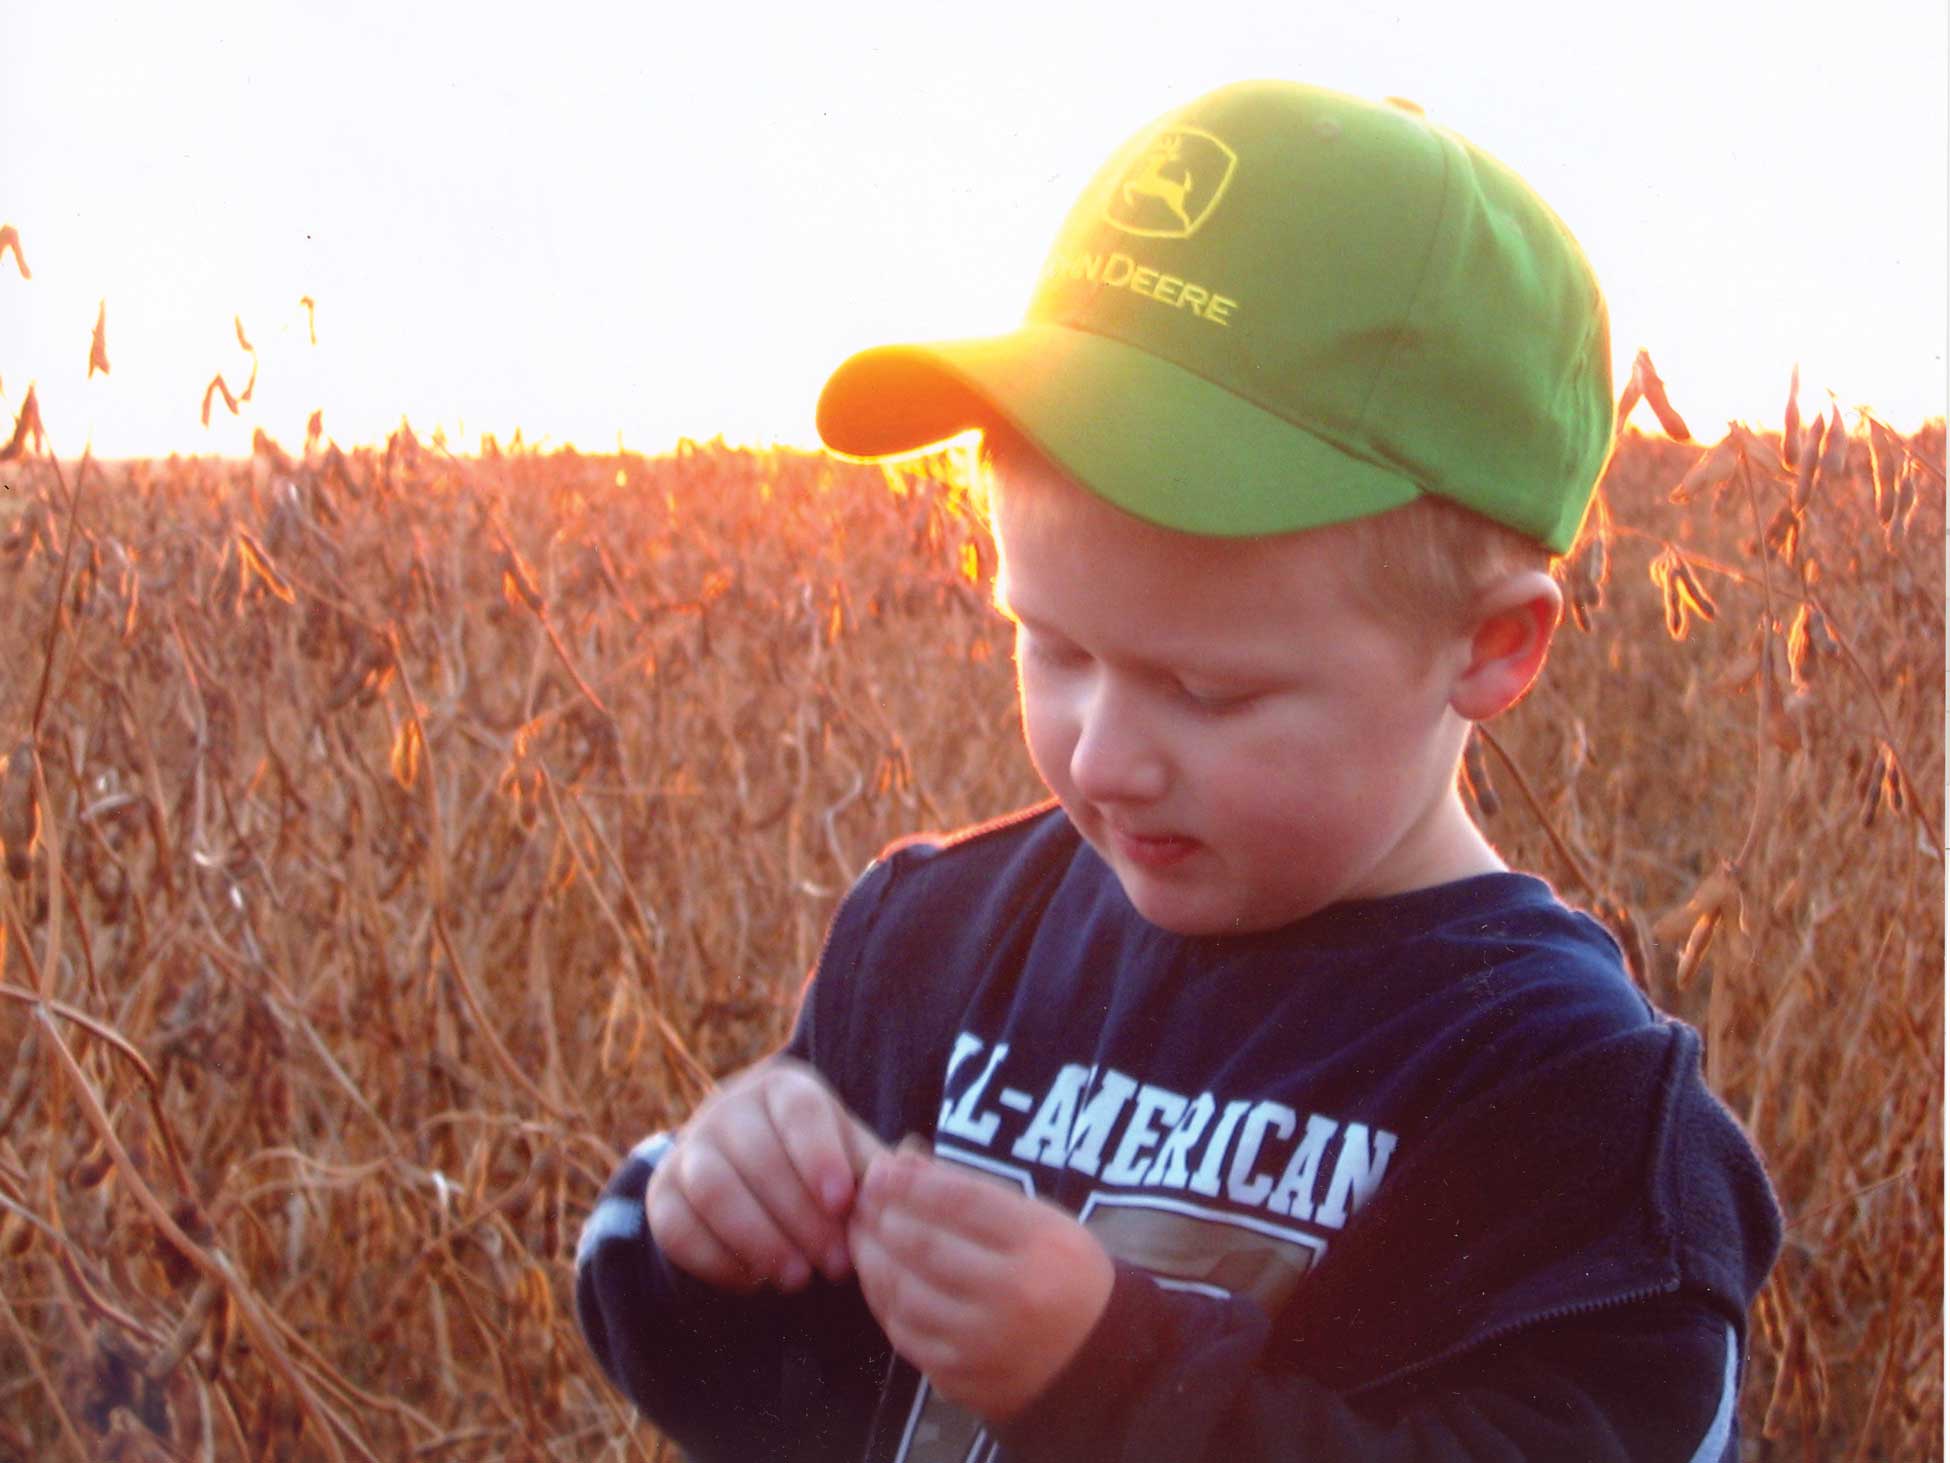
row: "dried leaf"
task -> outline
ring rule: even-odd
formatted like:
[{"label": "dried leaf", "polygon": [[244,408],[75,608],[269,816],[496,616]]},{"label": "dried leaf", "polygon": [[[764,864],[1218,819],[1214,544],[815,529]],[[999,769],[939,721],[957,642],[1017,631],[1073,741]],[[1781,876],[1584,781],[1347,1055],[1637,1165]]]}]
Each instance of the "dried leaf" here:
[{"label": "dried leaf", "polygon": [[1716,486],[1730,478],[1739,465],[1738,442],[1731,433],[1698,460],[1670,493],[1670,501],[1681,504],[1689,502],[1701,491]]},{"label": "dried leaf", "polygon": [[[29,1251],[37,1231],[15,1211],[9,1209],[0,1214],[0,1255],[8,1259],[17,1259]],[[4,950],[4,935],[0,933],[0,950]]]},{"label": "dried leaf", "polygon": [[1688,988],[1711,944],[1721,922],[1721,917],[1717,912],[1702,916],[1693,925],[1679,959],[1674,976],[1675,987],[1682,992]]},{"label": "dried leaf", "polygon": [[32,741],[23,740],[12,750],[0,781],[0,844],[4,844],[8,874],[16,881],[24,881],[32,871],[31,854],[39,839],[40,823],[34,782],[35,750]]},{"label": "dried leaf", "polygon": [[1672,580],[1668,579],[1663,584],[1663,607],[1666,627],[1670,637],[1677,641],[1685,639],[1689,628],[1682,601]]},{"label": "dried leaf", "polygon": [[1721,611],[1693,571],[1693,567],[1673,544],[1668,544],[1647,567],[1659,589],[1665,608],[1665,632],[1675,640],[1686,640],[1690,614],[1708,621]]},{"label": "dried leaf", "polygon": [[[616,981],[600,1029],[601,1035],[598,1047],[598,1070],[606,1075],[628,1069],[634,1062],[643,1037],[643,1023],[631,1000],[632,987],[629,982]],[[619,1062],[614,1055],[619,1024],[626,1013],[636,1017],[633,1026],[635,1037],[629,1052]],[[510,790],[504,775],[502,790],[505,796]]]},{"label": "dried leaf", "polygon": [[[1826,427],[1826,419],[1818,415],[1809,423],[1806,440],[1803,444],[1797,467],[1795,488],[1790,502],[1797,513],[1805,508],[1811,496],[1816,471],[1821,462],[1821,445]],[[1787,461],[1793,462],[1794,458],[1790,456]]]},{"label": "dried leaf", "polygon": [[1765,531],[1763,542],[1785,562],[1793,563],[1800,539],[1803,516],[1792,501],[1781,505]]},{"label": "dried leaf", "polygon": [[1797,689],[1806,687],[1813,678],[1817,649],[1811,623],[1819,618],[1818,611],[1805,601],[1800,607],[1790,627],[1788,638],[1788,657],[1792,683]]},{"label": "dried leaf", "polygon": [[1821,463],[1821,476],[1832,486],[1841,482],[1847,477],[1849,457],[1849,437],[1838,406],[1832,406],[1825,434],[1825,443]]},{"label": "dried leaf", "polygon": [[30,384],[17,418],[11,439],[5,447],[0,449],[0,462],[15,460],[23,456],[30,441],[37,452],[45,448],[45,436],[42,426],[35,385]]},{"label": "dried leaf", "polygon": [[233,416],[237,414],[239,404],[222,376],[220,372],[212,378],[206,389],[202,401],[201,416],[202,424],[205,428],[209,426],[213,397],[220,393],[227,407]]},{"label": "dried leaf", "polygon": [[1813,649],[1820,655],[1833,657],[1842,654],[1842,647],[1830,628],[1827,618],[1818,608],[1812,608],[1807,620],[1807,628]]},{"label": "dried leaf", "polygon": [[1684,616],[1677,612],[1677,603],[1672,581],[1672,565],[1677,553],[1669,544],[1648,566],[1648,575],[1661,592],[1669,633],[1675,638],[1682,638],[1685,630]]},{"label": "dried leaf", "polygon": [[1682,990],[1690,983],[1720,926],[1731,918],[1743,931],[1746,926],[1742,891],[1731,867],[1725,861],[1703,878],[1687,899],[1659,919],[1653,926],[1654,938],[1668,947],[1684,935],[1685,941],[1674,980]]},{"label": "dried leaf", "polygon": [[1872,827],[1882,806],[1883,799],[1880,778],[1871,780],[1866,795],[1863,799],[1859,819],[1860,826],[1865,829]]},{"label": "dried leaf", "polygon": [[1463,764],[1464,777],[1474,800],[1484,819],[1494,818],[1501,808],[1501,800],[1492,783],[1482,749],[1481,738],[1472,733],[1465,742]]},{"label": "dried leaf", "polygon": [[1592,614],[1604,605],[1604,592],[1609,572],[1609,558],[1607,536],[1602,532],[1593,532],[1573,558],[1566,580],[1572,616],[1582,630],[1589,631]]},{"label": "dried leaf", "polygon": [[1811,695],[1805,689],[1793,691],[1789,697],[1783,697],[1777,681],[1770,677],[1764,681],[1765,710],[1768,733],[1775,746],[1786,755],[1792,755],[1800,750],[1804,744],[1802,729]]},{"label": "dried leaf", "polygon": [[1871,417],[1869,421],[1871,444],[1872,468],[1877,516],[1882,524],[1887,525],[1894,511],[1893,504],[1899,476],[1906,462],[1906,454],[1894,433],[1878,420]]},{"label": "dried leaf", "polygon": [[1752,467],[1762,470],[1772,477],[1786,479],[1787,473],[1779,453],[1774,446],[1739,422],[1730,422],[1730,434],[1736,441],[1740,451]]},{"label": "dried leaf", "polygon": [[1790,389],[1785,409],[1783,432],[1783,458],[1789,466],[1797,465],[1800,449],[1800,429],[1801,421],[1798,401],[1799,381],[1799,368],[1796,362],[1791,375]]},{"label": "dried leaf", "polygon": [[68,1186],[77,1191],[85,1191],[96,1187],[105,1179],[112,1168],[114,1160],[110,1151],[101,1140],[97,1139],[88,1152],[74,1164],[67,1177]]},{"label": "dried leaf", "polygon": [[543,614],[544,602],[528,567],[511,547],[507,547],[501,555],[504,595],[511,608],[521,604],[538,615]]},{"label": "dried leaf", "polygon": [[1635,376],[1628,380],[1619,400],[1615,414],[1615,422],[1621,430],[1642,397],[1642,393]]},{"label": "dried leaf", "polygon": [[418,721],[410,717],[402,722],[393,741],[389,760],[392,774],[402,788],[410,790],[416,781],[424,750]]},{"label": "dried leaf", "polygon": [[1906,528],[1918,501],[1917,485],[1922,471],[1914,461],[1908,461],[1899,477],[1893,499],[1891,518],[1889,525],[1891,543]]},{"label": "dried leaf", "polygon": [[1689,628],[1688,615],[1711,621],[1717,616],[1717,606],[1694,574],[1690,565],[1674,545],[1668,544],[1648,567],[1651,578],[1661,589],[1667,630],[1674,640],[1684,640]]},{"label": "dried leaf", "polygon": [[18,232],[14,225],[8,224],[0,228],[0,258],[4,258],[7,251],[12,250],[20,277],[24,280],[30,280],[32,276],[21,249]]},{"label": "dried leaf", "polygon": [[1717,605],[1700,583],[1685,560],[1681,557],[1677,564],[1674,581],[1689,609],[1703,620],[1711,621],[1717,617]]},{"label": "dried leaf", "polygon": [[259,579],[273,595],[287,604],[295,603],[295,595],[291,587],[278,570],[267,552],[247,530],[239,524],[235,529],[239,552],[244,569]]},{"label": "dried leaf", "polygon": [[1691,441],[1691,433],[1685,422],[1670,404],[1663,382],[1656,372],[1648,352],[1642,348],[1636,354],[1632,374],[1632,380],[1652,408],[1664,431],[1675,441]]},{"label": "dried leaf", "polygon": [[1670,945],[1690,930],[1702,916],[1740,912],[1742,896],[1738,881],[1728,863],[1723,859],[1705,875],[1684,900],[1659,918],[1652,927],[1655,940]]},{"label": "dried leaf", "polygon": [[1882,803],[1887,806],[1892,814],[1902,816],[1908,808],[1907,781],[1903,774],[1900,760],[1892,747],[1886,741],[1878,744],[1877,766],[1879,770],[1878,786]]},{"label": "dried leaf", "polygon": [[98,316],[93,328],[87,378],[91,379],[98,369],[104,375],[110,374],[110,366],[105,345],[105,298],[98,304]]},{"label": "dried leaf", "polygon": [[1856,789],[1860,806],[1859,821],[1863,828],[1871,827],[1888,798],[1887,785],[1893,755],[1886,743],[1878,740],[1873,754],[1864,765]]}]

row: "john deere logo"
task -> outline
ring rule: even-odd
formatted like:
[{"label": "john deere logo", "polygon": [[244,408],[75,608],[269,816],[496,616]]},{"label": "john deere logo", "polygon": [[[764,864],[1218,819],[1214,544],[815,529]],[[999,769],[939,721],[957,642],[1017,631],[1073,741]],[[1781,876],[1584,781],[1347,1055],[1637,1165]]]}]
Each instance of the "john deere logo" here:
[{"label": "john deere logo", "polygon": [[1186,127],[1160,132],[1120,178],[1104,208],[1104,219],[1120,230],[1145,237],[1182,238],[1191,236],[1212,213],[1230,180],[1238,159],[1229,147],[1214,136],[1199,129]]}]

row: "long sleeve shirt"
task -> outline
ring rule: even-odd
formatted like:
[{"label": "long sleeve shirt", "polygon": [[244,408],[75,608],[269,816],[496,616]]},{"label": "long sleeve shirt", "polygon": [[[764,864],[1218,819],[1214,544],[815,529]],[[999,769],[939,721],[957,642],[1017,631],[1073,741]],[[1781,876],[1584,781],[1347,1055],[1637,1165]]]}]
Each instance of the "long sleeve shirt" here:
[{"label": "long sleeve shirt", "polygon": [[943,841],[902,844],[871,867],[838,911],[787,1050],[819,1068],[853,1112],[889,1142],[921,1132],[937,1154],[1073,1210],[1116,1261],[1111,1302],[1077,1355],[1025,1412],[996,1428],[953,1407],[892,1352],[854,1284],[819,1281],[798,1296],[730,1297],[673,1269],[647,1235],[641,1198],[663,1140],[642,1144],[604,1190],[578,1249],[578,1307],[585,1333],[610,1377],[696,1460],[978,1460],[1670,1459],[1682,1463],[1738,1457],[1733,1414],[1749,1306],[1779,1246],[1779,1217],[1758,1158],[1700,1078],[1698,1036],[1655,1012],[1632,987],[1609,935],[1528,875],[1500,874],[1334,907],[1277,931],[1222,939],[1175,936],[1143,921],[1058,809],[1042,809]]}]

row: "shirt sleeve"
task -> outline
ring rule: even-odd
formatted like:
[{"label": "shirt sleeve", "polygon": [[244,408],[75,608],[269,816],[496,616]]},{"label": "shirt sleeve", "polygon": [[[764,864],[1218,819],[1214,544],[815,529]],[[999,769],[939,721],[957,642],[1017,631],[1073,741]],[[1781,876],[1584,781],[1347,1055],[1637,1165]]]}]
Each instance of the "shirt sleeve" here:
[{"label": "shirt sleeve", "polygon": [[[797,1295],[735,1294],[717,1289],[669,1264],[650,1235],[644,1201],[651,1173],[673,1146],[673,1135],[656,1134],[638,1144],[607,1183],[585,1224],[576,1252],[576,1313],[586,1341],[609,1380],[695,1463],[857,1461],[892,1354],[853,1283],[834,1285],[819,1277]],[[817,978],[809,981],[786,1053],[829,1069],[841,1010]],[[886,879],[878,866],[855,886],[836,915],[822,958],[850,965]]]},{"label": "shirt sleeve", "polygon": [[756,1463],[858,1458],[887,1360],[854,1286],[818,1281],[794,1297],[767,1292],[746,1296],[718,1290],[668,1264],[649,1233],[643,1202],[649,1176],[670,1143],[659,1135],[638,1146],[608,1183],[586,1224],[577,1248],[575,1301],[579,1324],[596,1359],[613,1384],[695,1463]]},{"label": "shirt sleeve", "polygon": [[1256,1303],[1163,1289],[1140,1270],[1120,1264],[1110,1304],[1077,1357],[1029,1409],[995,1432],[1012,1461],[1043,1463],[1086,1457],[1106,1463],[1301,1463],[1361,1463],[1578,1458],[1593,1463],[1716,1463],[1739,1456],[1732,1418],[1738,1356],[1734,1328],[1705,1305],[1682,1295],[1639,1302],[1529,1326],[1374,1393],[1348,1398],[1302,1374],[1277,1372],[1265,1363],[1270,1321]]}]

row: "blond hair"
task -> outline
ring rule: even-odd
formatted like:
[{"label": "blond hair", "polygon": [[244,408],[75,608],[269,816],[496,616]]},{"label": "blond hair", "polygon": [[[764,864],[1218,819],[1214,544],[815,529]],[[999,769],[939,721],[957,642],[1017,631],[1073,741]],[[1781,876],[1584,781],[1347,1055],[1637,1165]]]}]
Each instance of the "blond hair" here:
[{"label": "blond hair", "polygon": [[1552,571],[1557,561],[1546,545],[1453,501],[1426,493],[1405,506],[1333,526],[1347,537],[1357,572],[1351,576],[1358,595],[1372,611],[1392,619],[1461,629],[1482,594],[1511,575],[1528,570]]},{"label": "blond hair", "polygon": [[[1510,575],[1532,569],[1553,573],[1560,562],[1544,544],[1462,505],[1429,493],[1402,507],[1306,532],[1342,536],[1348,548],[1351,584],[1366,609],[1403,626],[1427,630],[1462,629],[1480,595]],[[984,431],[980,446],[977,503],[993,523],[992,496],[1004,478],[1024,479],[1019,467],[1053,467],[1033,445],[1011,429],[999,427]]]}]

